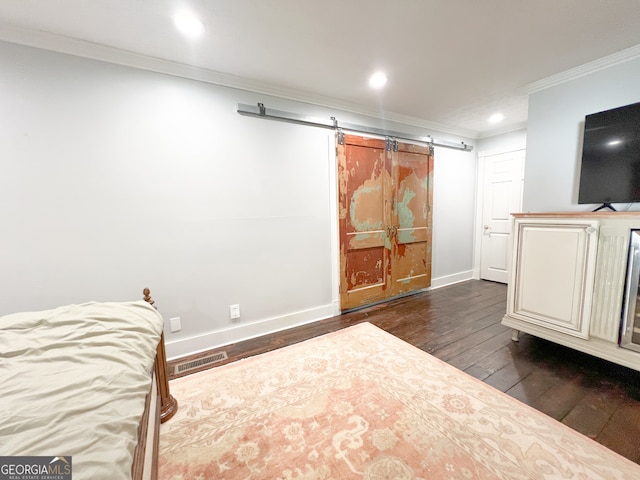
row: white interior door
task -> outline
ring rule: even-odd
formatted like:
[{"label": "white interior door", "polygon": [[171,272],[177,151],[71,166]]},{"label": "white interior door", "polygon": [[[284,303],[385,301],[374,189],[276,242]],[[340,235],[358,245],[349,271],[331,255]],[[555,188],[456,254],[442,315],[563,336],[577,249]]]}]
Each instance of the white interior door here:
[{"label": "white interior door", "polygon": [[482,229],[480,255],[480,278],[503,283],[508,283],[508,258],[512,224],[510,214],[520,212],[522,208],[522,190],[524,175],[524,169],[525,149],[483,157],[484,167],[482,212]]}]

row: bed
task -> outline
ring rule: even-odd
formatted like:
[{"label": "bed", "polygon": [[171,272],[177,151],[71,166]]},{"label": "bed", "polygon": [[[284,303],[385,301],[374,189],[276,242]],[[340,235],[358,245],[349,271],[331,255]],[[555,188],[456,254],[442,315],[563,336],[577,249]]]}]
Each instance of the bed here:
[{"label": "bed", "polygon": [[28,456],[61,457],[70,462],[74,479],[156,479],[159,422],[168,420],[177,410],[177,403],[169,391],[166,370],[162,317],[153,306],[149,290],[144,289],[145,301],[99,303],[95,302],[64,306],[39,312],[23,312],[0,317],[0,383],[2,390],[0,405],[0,443],[4,457]]}]

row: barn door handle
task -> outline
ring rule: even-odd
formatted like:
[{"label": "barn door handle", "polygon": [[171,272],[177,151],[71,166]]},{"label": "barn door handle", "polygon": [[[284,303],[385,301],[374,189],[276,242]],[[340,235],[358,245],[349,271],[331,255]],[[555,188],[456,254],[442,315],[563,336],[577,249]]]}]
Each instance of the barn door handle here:
[{"label": "barn door handle", "polygon": [[387,235],[390,239],[395,237],[396,236],[397,236],[398,227],[397,226],[387,225],[385,229]]}]

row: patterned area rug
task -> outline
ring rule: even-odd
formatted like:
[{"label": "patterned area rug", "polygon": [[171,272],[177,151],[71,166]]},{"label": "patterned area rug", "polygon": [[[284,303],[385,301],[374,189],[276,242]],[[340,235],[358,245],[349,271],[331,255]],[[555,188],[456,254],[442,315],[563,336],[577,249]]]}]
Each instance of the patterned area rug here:
[{"label": "patterned area rug", "polygon": [[172,381],[170,389],[181,405],[175,417],[161,426],[159,479],[284,479],[288,480],[357,479],[630,479],[640,479],[640,467],[582,435],[366,322],[288,347]]}]

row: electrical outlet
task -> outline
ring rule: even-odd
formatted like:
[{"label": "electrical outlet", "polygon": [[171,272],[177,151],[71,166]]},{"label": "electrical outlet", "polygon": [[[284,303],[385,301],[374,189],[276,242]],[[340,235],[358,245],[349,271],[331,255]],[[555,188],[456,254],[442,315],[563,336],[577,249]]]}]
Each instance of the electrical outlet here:
[{"label": "electrical outlet", "polygon": [[173,317],[175,318],[170,318],[170,331],[173,333],[177,332],[181,330],[181,318],[179,317]]},{"label": "electrical outlet", "polygon": [[235,319],[239,319],[240,317],[240,311],[239,304],[232,304],[234,305],[230,305],[230,319],[234,320]]}]

